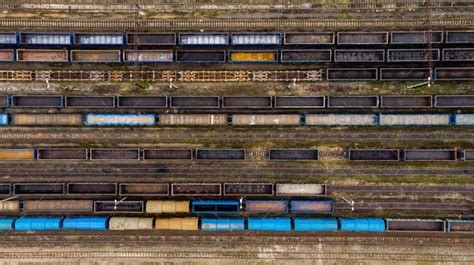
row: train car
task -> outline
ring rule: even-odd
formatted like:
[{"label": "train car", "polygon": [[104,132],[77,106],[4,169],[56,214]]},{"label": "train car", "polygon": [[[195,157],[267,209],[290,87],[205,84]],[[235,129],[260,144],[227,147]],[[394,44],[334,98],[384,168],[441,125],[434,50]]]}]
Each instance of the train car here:
[{"label": "train car", "polygon": [[68,212],[88,212],[93,213],[93,200],[24,200],[22,206],[22,211],[27,212],[57,212],[61,213]]},{"label": "train car", "polygon": [[291,225],[291,219],[289,218],[279,217],[281,218],[248,218],[248,230],[251,231],[291,231],[292,226]]},{"label": "train car", "polygon": [[0,230],[12,230],[14,229],[15,217],[0,217]]},{"label": "train car", "polygon": [[70,50],[70,61],[77,63],[120,63],[122,58],[120,50]]},{"label": "train car", "polygon": [[470,62],[474,61],[474,49],[470,48],[453,48],[449,49],[443,49],[443,53],[442,58],[443,61],[470,61]]},{"label": "train car", "polygon": [[378,80],[378,68],[327,68],[326,75],[326,79],[329,81],[374,81]]},{"label": "train car", "polygon": [[185,217],[181,218],[156,218],[155,221],[155,229],[158,230],[199,230],[199,218],[195,217]]},{"label": "train car", "polygon": [[383,45],[388,44],[388,32],[337,32],[337,44],[340,45]]},{"label": "train car", "polygon": [[227,196],[271,196],[274,194],[273,189],[273,183],[224,183],[224,195]]},{"label": "train car", "polygon": [[474,231],[474,219],[448,219],[446,220],[447,226],[447,232],[452,233],[473,233]]},{"label": "train car", "polygon": [[107,108],[115,108],[116,104],[115,103],[115,96],[66,96],[65,99],[65,107],[68,108],[98,108],[102,109]]},{"label": "train car", "polygon": [[0,62],[14,62],[15,60],[15,53],[13,49],[1,49],[0,52]]},{"label": "train car", "polygon": [[272,125],[289,126],[301,125],[301,115],[297,114],[232,114],[232,125],[245,126],[268,126]]},{"label": "train car", "polygon": [[240,231],[245,230],[245,222],[244,218],[201,218],[201,230],[206,231]]},{"label": "train car", "polygon": [[165,125],[182,126],[187,125],[206,126],[217,125],[215,126],[222,125],[228,125],[228,114],[159,114],[159,125]]},{"label": "train car", "polygon": [[281,33],[265,33],[261,32],[257,33],[249,32],[245,32],[241,33],[232,33],[231,36],[231,44],[234,45],[280,45],[281,43]]},{"label": "train car", "polygon": [[269,155],[269,160],[284,161],[315,161],[319,160],[319,150],[317,149],[270,149],[268,153]]},{"label": "train car", "polygon": [[246,159],[245,149],[197,149],[196,152],[196,160],[219,161],[227,160],[228,161],[241,161]]},{"label": "train car", "polygon": [[284,34],[284,45],[331,45],[335,44],[335,36],[334,32],[289,32]]},{"label": "train car", "polygon": [[55,63],[53,62],[64,63],[69,62],[69,55],[67,50],[55,49],[16,49],[16,62],[28,62],[51,63]]},{"label": "train car", "polygon": [[96,46],[100,45],[109,46],[125,46],[125,33],[73,33],[73,39],[74,45],[87,46]]},{"label": "train car", "polygon": [[7,149],[0,149],[0,160],[35,160],[36,158],[36,153],[34,148],[15,148],[11,149],[5,148]]},{"label": "train car", "polygon": [[338,229],[338,222],[336,218],[324,218],[320,219],[310,218],[294,218],[294,230],[297,231],[337,231]]},{"label": "train car", "polygon": [[429,60],[436,61],[440,61],[440,49],[431,49],[431,60],[427,49],[387,49],[387,62],[426,62]]},{"label": "train car", "polygon": [[147,214],[151,214],[158,213],[156,214],[169,213],[190,213],[190,201],[188,200],[179,201],[159,200],[148,200],[146,203],[146,212]]},{"label": "train car", "polygon": [[205,200],[199,200],[197,201],[192,201],[192,213],[197,214],[238,214],[240,211],[240,202],[232,200],[211,200],[213,201]]},{"label": "train car", "polygon": [[37,159],[40,160],[88,160],[88,152],[87,148],[38,148],[37,151]]},{"label": "train car", "polygon": [[16,32],[1,32],[0,35],[0,44],[3,45],[17,45],[18,43],[18,37]]},{"label": "train car", "polygon": [[11,124],[19,126],[80,126],[84,124],[82,114],[34,114],[30,113],[26,114],[20,113],[16,113],[11,115]]},{"label": "train car", "polygon": [[70,217],[65,217],[62,223],[62,228],[65,230],[107,230],[108,228],[108,222],[109,218],[104,216],[74,216]]},{"label": "train car", "polygon": [[70,33],[50,32],[46,33],[34,32],[20,32],[19,35],[19,40],[20,44],[27,45],[53,45],[68,46],[72,45],[73,39],[72,34]]},{"label": "train car", "polygon": [[139,148],[92,148],[89,150],[90,155],[89,156],[90,160],[140,160],[141,153]]},{"label": "train car", "polygon": [[391,44],[425,44],[429,42],[432,43],[443,43],[443,31],[391,31]]},{"label": "train car", "polygon": [[21,217],[15,220],[15,230],[23,231],[38,230],[58,230],[62,228],[63,226],[63,217],[31,217],[27,216],[29,217]]},{"label": "train car", "polygon": [[380,218],[340,218],[339,220],[340,230],[343,231],[350,231],[371,232],[384,232],[385,230],[385,223],[384,219]]},{"label": "train car", "polygon": [[169,184],[165,183],[119,183],[119,195],[124,196],[169,196]]},{"label": "train car", "polygon": [[373,114],[306,114],[305,117],[305,125],[316,126],[372,126],[377,125],[377,115]]},{"label": "train car", "polygon": [[19,212],[20,210],[20,201],[1,201],[0,204],[0,211],[1,213],[8,212]]},{"label": "train car", "polygon": [[276,183],[276,195],[279,196],[325,196],[327,193],[326,185],[322,184],[302,183],[303,184],[293,183]]},{"label": "train car", "polygon": [[388,218],[384,220],[386,220],[387,226],[387,231],[403,232],[446,232],[446,221],[439,219],[415,219],[411,218],[411,219],[392,218]]},{"label": "train car", "polygon": [[141,63],[172,63],[174,60],[174,54],[173,50],[124,50],[122,54],[123,56],[122,60],[126,63],[136,63],[134,62]]},{"label": "train car", "polygon": [[467,30],[465,31],[447,31],[446,34],[446,43],[453,43],[457,44],[464,43],[474,43],[474,30]]},{"label": "train car", "polygon": [[278,50],[228,50],[228,61],[232,63],[278,63]]},{"label": "train car", "polygon": [[140,46],[145,45],[154,45],[152,46],[161,45],[170,45],[168,46],[176,45],[176,33],[168,32],[162,32],[158,33],[152,32],[153,33],[143,32],[127,32],[126,35],[126,45],[136,45]]},{"label": "train car", "polygon": [[348,160],[353,161],[399,161],[400,159],[400,151],[397,149],[349,149],[348,152]]},{"label": "train car", "polygon": [[434,79],[437,80],[453,80],[457,81],[462,80],[474,80],[474,67],[453,67],[445,68],[441,67],[439,68],[435,68],[434,75]]},{"label": "train car", "polygon": [[449,126],[451,123],[451,114],[379,114],[379,125],[384,126]]},{"label": "train car", "polygon": [[304,200],[292,200],[290,203],[290,209],[291,213],[311,213],[326,214],[330,214],[334,212],[334,201],[330,200],[324,201],[320,201],[310,200],[312,201]]},{"label": "train car", "polygon": [[324,63],[331,62],[332,53],[330,49],[326,50],[306,49],[301,49],[297,50],[281,50],[281,62],[286,63],[305,63],[309,62]]},{"label": "train car", "polygon": [[85,125],[88,126],[154,126],[156,123],[156,114],[86,114],[85,119]]},{"label": "train car", "polygon": [[223,50],[177,50],[175,56],[176,62],[181,63],[224,63],[226,60],[226,52]]},{"label": "train car", "polygon": [[211,46],[224,45],[229,45],[229,34],[220,32],[213,33],[207,32],[191,32],[189,33],[179,33],[178,41],[180,45],[187,46],[200,46],[207,45]]},{"label": "train car", "polygon": [[5,126],[9,124],[8,114],[0,114],[0,126]]},{"label": "train car", "polygon": [[128,217],[111,217],[109,220],[108,229],[111,230],[149,230],[153,229],[153,218]]},{"label": "train car", "polygon": [[220,183],[171,183],[171,196],[200,196],[204,197],[209,196],[222,196],[222,187]]},{"label": "train car", "polygon": [[246,213],[252,214],[259,213],[288,213],[289,208],[288,207],[288,201],[286,200],[247,200],[245,203],[245,209]]},{"label": "train car", "polygon": [[11,96],[11,107],[14,108],[64,108],[64,96],[48,95],[17,95],[15,96]]}]

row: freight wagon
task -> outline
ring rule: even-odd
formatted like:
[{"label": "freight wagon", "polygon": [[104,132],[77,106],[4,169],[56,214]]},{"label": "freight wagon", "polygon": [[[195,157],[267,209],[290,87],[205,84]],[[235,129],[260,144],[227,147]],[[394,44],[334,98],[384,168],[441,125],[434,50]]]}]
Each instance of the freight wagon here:
[{"label": "freight wagon", "polygon": [[188,217],[166,218],[158,217],[156,218],[91,216],[58,217],[44,216],[29,216],[25,217],[0,217],[0,230],[34,231],[45,230],[170,230],[179,230],[227,231],[241,231],[245,230],[252,231],[294,231],[298,232],[323,231],[366,232],[437,232],[460,233],[474,233],[474,219],[451,219],[443,220],[437,219],[433,220],[425,219],[394,219],[372,218],[302,218],[276,217],[222,218],[218,217],[210,218]]}]

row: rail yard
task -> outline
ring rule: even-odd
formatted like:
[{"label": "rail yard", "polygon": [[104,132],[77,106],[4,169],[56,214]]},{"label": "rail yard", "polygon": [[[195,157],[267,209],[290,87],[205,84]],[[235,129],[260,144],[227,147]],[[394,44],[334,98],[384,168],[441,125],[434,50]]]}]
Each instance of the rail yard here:
[{"label": "rail yard", "polygon": [[363,0],[309,1],[253,0],[249,1],[171,0],[40,0],[0,1],[0,209],[0,262],[12,264],[35,262],[206,264],[244,264],[266,262],[274,264],[366,264],[473,263],[474,254],[474,4],[466,0]]}]

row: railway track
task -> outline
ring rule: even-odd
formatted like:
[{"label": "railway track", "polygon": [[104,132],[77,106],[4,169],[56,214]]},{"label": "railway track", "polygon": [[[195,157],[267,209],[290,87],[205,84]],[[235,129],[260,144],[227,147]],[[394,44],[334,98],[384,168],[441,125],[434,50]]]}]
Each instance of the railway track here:
[{"label": "railway track", "polygon": [[[152,20],[140,21],[140,30],[225,30],[231,29],[234,30],[249,30],[294,29],[304,29],[311,30],[315,28],[324,29],[362,29],[366,30],[371,29],[413,29],[417,28],[422,29],[426,28],[425,21],[421,19],[322,19],[239,19],[193,19],[185,20],[181,19],[171,20]],[[133,20],[74,20],[40,19],[17,19],[7,18],[0,20],[0,27],[6,30],[21,29],[23,28],[39,30],[83,30],[132,31],[137,28]],[[435,18],[430,21],[432,27],[436,29],[453,28],[463,29],[470,28],[474,25],[474,18],[470,17],[464,18],[459,17],[455,18]]]},{"label": "railway track", "polygon": [[22,70],[0,70],[0,81],[96,81],[146,81],[155,82],[159,81],[166,82],[172,81],[183,82],[262,82],[269,81],[273,82],[284,81],[305,81],[309,82],[322,80],[322,74],[321,70],[296,70],[274,71],[247,71],[243,70],[227,71],[221,71],[217,70],[213,71],[181,70],[183,71],[166,70],[164,71],[58,71],[48,70],[44,71]]},{"label": "railway track", "polygon": [[359,193],[382,194],[397,195],[395,194],[404,195],[423,195],[450,194],[456,193],[457,194],[463,194],[467,195],[472,194],[474,197],[474,187],[470,186],[424,186],[404,185],[400,186],[382,185],[328,185],[327,188],[327,193],[331,195],[335,193]]},{"label": "railway track", "polygon": [[[474,203],[464,202],[454,202],[450,203],[438,202],[429,202],[407,201],[365,201],[355,201],[354,206],[355,211],[372,211],[376,209],[386,210],[411,211],[431,211],[434,209],[441,211],[461,211],[470,212],[474,211]],[[352,206],[345,202],[335,202],[335,210],[352,210]]]},{"label": "railway track", "polygon": [[392,141],[421,141],[425,142],[442,141],[470,141],[474,140],[474,131],[467,129],[460,131],[437,131],[411,132],[407,130],[375,132],[366,132],[350,131],[346,132],[336,131],[314,131],[303,129],[297,131],[288,129],[288,130],[263,131],[248,129],[244,131],[220,129],[204,130],[196,126],[191,132],[184,129],[156,128],[151,129],[145,128],[140,129],[126,128],[62,128],[58,129],[42,128],[36,128],[12,128],[0,129],[0,139],[4,142],[38,143],[49,142],[102,142],[106,139],[113,141],[119,141],[123,144],[128,143],[135,143],[139,138],[141,143],[170,141],[174,142],[179,141],[252,141],[267,140],[322,141],[367,141],[371,142]]}]

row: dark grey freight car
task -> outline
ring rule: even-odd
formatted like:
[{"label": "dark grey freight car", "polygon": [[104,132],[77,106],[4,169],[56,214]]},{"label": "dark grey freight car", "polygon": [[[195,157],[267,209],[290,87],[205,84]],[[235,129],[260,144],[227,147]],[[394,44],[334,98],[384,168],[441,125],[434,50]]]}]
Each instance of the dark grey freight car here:
[{"label": "dark grey freight car", "polygon": [[66,105],[65,103],[66,108],[114,108],[115,106],[115,97],[113,96],[66,96]]},{"label": "dark grey freight car", "polygon": [[463,152],[463,160],[466,161],[474,161],[474,149],[465,149]]},{"label": "dark grey freight car", "polygon": [[220,196],[222,192],[221,184],[217,183],[172,183],[171,186],[171,195],[174,196]]},{"label": "dark grey freight car", "polygon": [[166,108],[167,106],[167,97],[165,96],[119,96],[118,99],[118,107],[121,108]]},{"label": "dark grey freight car", "polygon": [[379,45],[388,44],[388,32],[337,32],[337,44],[350,45],[374,45],[381,44]]},{"label": "dark grey freight car", "polygon": [[88,150],[85,148],[40,148],[37,150],[37,154],[38,160],[87,160],[88,158]]},{"label": "dark grey freight car", "polygon": [[275,108],[324,108],[325,106],[325,97],[323,96],[305,96],[301,97],[297,96],[276,96],[275,99]]},{"label": "dark grey freight car", "polygon": [[175,159],[182,160],[192,160],[192,149],[146,149],[144,150],[143,151],[143,156],[144,160],[165,160],[170,159],[177,160]]},{"label": "dark grey freight car", "polygon": [[465,219],[457,220],[449,219],[451,220],[447,220],[448,224],[448,232],[452,233],[455,232],[465,232],[470,233],[474,232],[474,220],[472,219]]},{"label": "dark grey freight car", "polygon": [[139,160],[140,158],[140,150],[137,148],[133,149],[122,149],[119,148],[115,149],[90,149],[90,159],[93,160]]},{"label": "dark grey freight car", "polygon": [[432,220],[426,219],[386,219],[387,225],[387,230],[390,231],[413,231],[413,232],[417,231],[424,232],[445,232],[445,221],[436,219],[430,219]]},{"label": "dark grey freight car", "polygon": [[306,49],[304,50],[282,50],[281,53],[281,62],[331,62],[331,50],[314,50]]},{"label": "dark grey freight car", "polygon": [[242,195],[251,196],[270,196],[274,194],[273,189],[273,183],[224,183],[224,195],[229,196],[244,196]]},{"label": "dark grey freight car", "polygon": [[410,96],[381,96],[381,107],[384,108],[428,108],[432,107],[432,96],[414,95]]},{"label": "dark grey freight car", "polygon": [[455,161],[457,158],[457,151],[454,149],[408,149],[404,150],[404,160],[407,161]]},{"label": "dark grey freight car", "polygon": [[447,31],[446,34],[446,43],[474,43],[474,31]]},{"label": "dark grey freight car", "polygon": [[9,96],[0,96],[0,108],[5,108],[9,106],[8,97]]},{"label": "dark grey freight car", "polygon": [[356,50],[340,49],[336,49],[334,52],[334,61],[337,62],[384,62],[385,60],[385,51],[383,50]]},{"label": "dark grey freight car", "polygon": [[328,68],[326,76],[328,81],[374,81],[378,79],[378,73],[377,68]]},{"label": "dark grey freight car", "polygon": [[317,149],[270,149],[269,154],[270,161],[271,160],[319,160],[319,150]]},{"label": "dark grey freight car", "polygon": [[443,49],[443,61],[474,61],[474,49],[470,48],[461,48],[457,49]]},{"label": "dark grey freight car", "polygon": [[[429,53],[427,49],[389,49],[387,59],[388,62],[425,62],[429,61]],[[431,49],[431,61],[440,61],[440,49]]]},{"label": "dark grey freight car", "polygon": [[456,67],[458,68],[453,67],[451,68],[435,68],[435,76],[436,80],[474,80],[474,67]]},{"label": "dark grey freight car", "polygon": [[378,107],[378,97],[376,96],[328,96],[328,107],[333,108],[374,108]]},{"label": "dark grey freight car", "polygon": [[176,34],[174,33],[135,33],[131,32],[126,34],[126,44],[129,45],[176,45]]},{"label": "dark grey freight car", "polygon": [[442,108],[469,108],[473,107],[474,109],[474,95],[439,95],[435,96],[435,107]]},{"label": "dark grey freight car", "polygon": [[193,50],[178,50],[176,53],[176,58],[177,62],[188,63],[220,63],[225,62],[226,58],[226,56],[225,51],[211,51],[199,50],[201,51]]},{"label": "dark grey freight car", "polygon": [[331,45],[335,43],[335,38],[333,32],[291,32],[284,34],[284,44],[287,45]]},{"label": "dark grey freight car", "polygon": [[42,107],[51,108],[61,108],[63,105],[63,101],[62,103],[63,97],[61,96],[12,96],[12,107],[21,107],[44,108]]},{"label": "dark grey freight car", "polygon": [[399,32],[391,32],[391,44],[425,44],[429,42],[434,43],[443,43],[443,31],[430,31],[432,32],[424,31],[401,31]]},{"label": "dark grey freight car", "polygon": [[348,159],[352,161],[398,161],[400,160],[400,156],[399,151],[398,149],[349,149],[348,154]]},{"label": "dark grey freight car", "polygon": [[118,203],[115,201],[95,201],[94,204],[94,212],[97,213],[143,213],[144,209],[144,206],[143,201],[122,201]]},{"label": "dark grey freight car", "polygon": [[199,160],[245,160],[245,150],[243,149],[197,149],[196,152],[196,159]]},{"label": "dark grey freight car", "polygon": [[68,183],[67,186],[67,194],[74,195],[72,194],[83,195],[116,195],[117,193],[117,184],[115,183]]},{"label": "dark grey freight car", "polygon": [[65,189],[65,185],[62,183],[16,183],[14,184],[13,185],[13,193],[16,195],[60,195],[64,194]]},{"label": "dark grey freight car", "polygon": [[430,77],[431,72],[429,68],[381,68],[380,71],[380,80],[393,81],[394,81],[401,80],[399,81],[408,80],[428,80],[428,77]]},{"label": "dark grey freight car", "polygon": [[12,194],[12,188],[11,184],[0,184],[0,195],[8,195]]},{"label": "dark grey freight car", "polygon": [[219,97],[217,96],[174,96],[170,97],[170,107],[173,108],[219,108],[220,106]]},{"label": "dark grey freight car", "polygon": [[271,108],[272,106],[272,98],[270,97],[259,97],[239,96],[224,96],[223,98],[223,102],[222,106],[225,108]]}]

